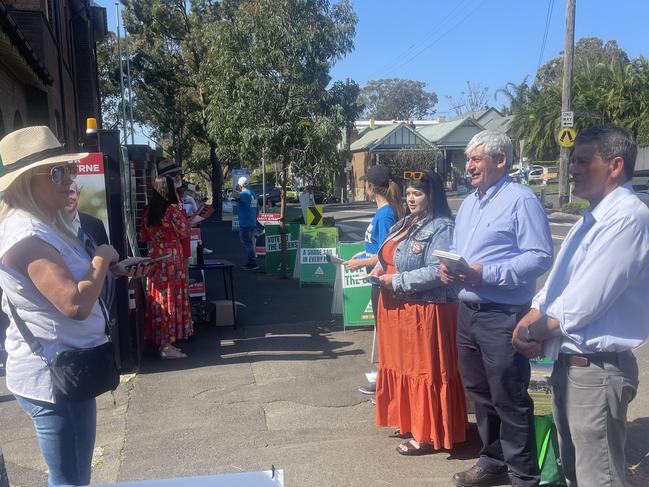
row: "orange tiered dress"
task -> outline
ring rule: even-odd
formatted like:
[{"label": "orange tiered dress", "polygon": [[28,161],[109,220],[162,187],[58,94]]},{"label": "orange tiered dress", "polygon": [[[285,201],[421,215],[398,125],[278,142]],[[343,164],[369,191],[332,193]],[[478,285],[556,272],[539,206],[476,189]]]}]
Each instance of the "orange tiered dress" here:
[{"label": "orange tiered dress", "polygon": [[[410,432],[417,442],[433,444],[435,449],[448,449],[466,440],[467,420],[465,394],[458,368],[458,357],[456,343],[457,303],[439,304],[401,300],[394,297],[391,291],[382,288],[378,308],[378,337],[379,365],[376,396],[376,426],[398,427],[402,433]],[[394,255],[399,240],[389,240],[383,247],[381,255],[387,266],[386,274],[395,274]]]}]

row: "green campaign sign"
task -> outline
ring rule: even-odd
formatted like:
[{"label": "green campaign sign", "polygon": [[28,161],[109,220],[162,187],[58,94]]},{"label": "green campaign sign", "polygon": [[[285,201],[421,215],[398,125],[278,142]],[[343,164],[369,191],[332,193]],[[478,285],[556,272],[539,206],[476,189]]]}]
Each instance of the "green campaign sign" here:
[{"label": "green campaign sign", "polygon": [[[279,225],[267,225],[265,228],[266,252],[266,273],[270,275],[281,273],[281,238]],[[299,240],[299,224],[287,224],[287,246],[288,250],[287,255],[287,273],[289,276],[293,274]]]},{"label": "green campaign sign", "polygon": [[327,254],[336,254],[338,231],[336,227],[329,227],[300,225],[300,283],[322,283],[333,284],[335,280],[335,266],[327,261]]},{"label": "green campaign sign", "polygon": [[[366,269],[362,268],[351,270],[342,265],[342,281],[343,311],[344,327],[374,326],[374,312],[372,308],[371,297],[371,290],[372,286],[366,281],[356,279],[367,274]],[[339,243],[339,257],[344,260],[348,260],[358,253],[364,251],[364,245],[357,243]]]}]

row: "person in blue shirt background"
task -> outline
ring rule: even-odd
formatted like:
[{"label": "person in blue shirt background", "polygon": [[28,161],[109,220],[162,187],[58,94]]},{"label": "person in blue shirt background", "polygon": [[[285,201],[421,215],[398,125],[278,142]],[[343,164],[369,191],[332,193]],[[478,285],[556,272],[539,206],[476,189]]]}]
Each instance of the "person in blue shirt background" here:
[{"label": "person in blue shirt background", "polygon": [[[400,191],[396,183],[390,180],[390,172],[388,167],[383,165],[377,165],[369,168],[366,174],[359,179],[365,181],[365,188],[369,197],[374,199],[378,209],[374,216],[365,233],[364,245],[365,250],[357,254],[351,259],[345,262],[345,266],[352,271],[361,267],[367,267],[369,273],[378,261],[378,251],[393,225],[405,215],[405,209],[401,199]],[[371,298],[376,324],[376,312],[380,290],[379,286],[373,285]],[[375,394],[375,383],[371,383],[367,386],[360,386],[359,391],[365,394]]]},{"label": "person in blue shirt background", "polygon": [[245,270],[259,270],[256,258],[255,245],[255,234],[257,226],[257,209],[258,201],[256,193],[247,187],[250,183],[247,177],[243,176],[238,179],[238,186],[240,189],[238,196],[239,201],[238,208],[239,225],[240,227],[239,232],[240,238],[247,256],[247,264],[242,268]]}]

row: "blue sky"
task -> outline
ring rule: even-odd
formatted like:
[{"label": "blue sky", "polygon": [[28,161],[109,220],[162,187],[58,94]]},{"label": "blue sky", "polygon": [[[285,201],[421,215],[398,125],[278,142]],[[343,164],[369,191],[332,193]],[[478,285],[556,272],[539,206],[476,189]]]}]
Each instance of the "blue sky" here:
[{"label": "blue sky", "polygon": [[[493,100],[494,92],[509,82],[520,83],[527,75],[532,79],[538,67],[549,4],[553,6],[541,63],[558,55],[563,48],[566,0],[351,0],[359,19],[354,51],[335,65],[332,71],[333,80],[351,78],[363,86],[368,80],[394,77],[425,81],[428,89],[436,92],[439,99],[436,109],[440,115],[451,115],[447,96],[457,98],[465,88],[467,81],[489,88],[491,104],[500,108],[505,99]],[[584,37],[599,37],[606,41],[614,39],[632,58],[640,55],[649,56],[649,40],[647,22],[649,18],[649,0],[577,0],[575,40]],[[106,0],[98,0],[107,10],[110,30],[115,30],[115,4]]]}]

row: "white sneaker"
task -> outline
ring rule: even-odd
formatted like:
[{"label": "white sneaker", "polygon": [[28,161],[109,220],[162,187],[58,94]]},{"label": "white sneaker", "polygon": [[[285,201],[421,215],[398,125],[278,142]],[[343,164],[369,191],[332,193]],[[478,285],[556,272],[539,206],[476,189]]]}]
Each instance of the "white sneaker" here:
[{"label": "white sneaker", "polygon": [[213,253],[213,250],[209,249],[204,247],[203,250],[203,254],[208,255]]}]

